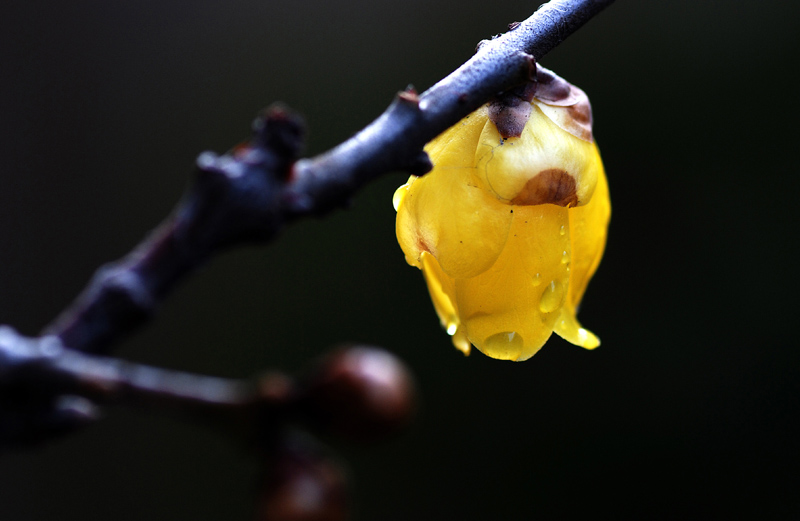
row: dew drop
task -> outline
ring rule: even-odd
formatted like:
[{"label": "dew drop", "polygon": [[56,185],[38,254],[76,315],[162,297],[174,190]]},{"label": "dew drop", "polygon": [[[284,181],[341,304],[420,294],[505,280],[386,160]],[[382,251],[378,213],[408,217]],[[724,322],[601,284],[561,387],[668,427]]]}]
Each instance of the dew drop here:
[{"label": "dew drop", "polygon": [[566,234],[566,229],[564,225],[563,224],[560,228],[559,233],[562,237],[563,236]]},{"label": "dew drop", "polygon": [[570,260],[570,257],[567,251],[563,251],[561,259],[561,263],[564,264],[568,264]]},{"label": "dew drop", "polygon": [[536,273],[536,274],[533,278],[532,282],[534,287],[536,287],[540,285],[541,283],[541,275],[540,273]]},{"label": "dew drop", "polygon": [[555,311],[561,307],[564,296],[564,292],[563,285],[558,281],[554,280],[547,286],[542,294],[539,304],[539,308],[542,313],[549,313]]},{"label": "dew drop", "polygon": [[453,322],[450,322],[447,326],[446,330],[447,334],[451,336],[455,335],[456,332],[458,328],[457,324]]},{"label": "dew drop", "polygon": [[492,335],[485,340],[484,347],[484,351],[490,356],[497,358],[509,360],[517,360],[521,354],[523,347],[523,340],[522,336],[513,331],[511,332],[503,332]]}]

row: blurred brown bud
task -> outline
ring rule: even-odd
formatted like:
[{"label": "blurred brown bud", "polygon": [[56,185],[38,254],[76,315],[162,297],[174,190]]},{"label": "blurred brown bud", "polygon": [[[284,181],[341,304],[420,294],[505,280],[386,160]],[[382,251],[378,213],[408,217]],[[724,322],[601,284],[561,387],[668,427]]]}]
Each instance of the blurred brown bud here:
[{"label": "blurred brown bud", "polygon": [[306,381],[306,386],[299,404],[304,413],[310,417],[311,421],[323,428],[362,441],[375,440],[397,432],[409,422],[414,410],[414,384],[410,372],[400,360],[389,352],[378,348],[358,346],[341,348],[326,357]]},{"label": "blurred brown bud", "polygon": [[296,434],[291,437],[279,441],[265,460],[265,465],[256,512],[256,521],[345,521],[349,516],[349,505],[345,474],[341,466],[322,452],[320,448],[306,439],[300,439]]}]

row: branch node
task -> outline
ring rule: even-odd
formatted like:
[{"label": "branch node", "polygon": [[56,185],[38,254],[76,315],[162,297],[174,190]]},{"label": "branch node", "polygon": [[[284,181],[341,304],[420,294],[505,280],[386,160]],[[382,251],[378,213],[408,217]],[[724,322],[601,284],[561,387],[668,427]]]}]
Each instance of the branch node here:
[{"label": "branch node", "polygon": [[282,104],[273,104],[262,112],[259,118],[254,121],[253,128],[255,133],[254,140],[257,144],[276,154],[281,161],[287,164],[291,164],[296,160],[303,148],[305,135],[305,127],[302,118]]},{"label": "branch node", "polygon": [[412,86],[404,91],[398,92],[388,110],[388,113],[392,113],[396,114],[400,117],[406,116],[416,119],[421,115],[422,111],[420,104],[420,98]]},{"label": "branch node", "polygon": [[398,97],[401,102],[407,103],[413,106],[419,107],[420,98],[416,90],[413,85],[409,85],[405,90],[398,93]]}]

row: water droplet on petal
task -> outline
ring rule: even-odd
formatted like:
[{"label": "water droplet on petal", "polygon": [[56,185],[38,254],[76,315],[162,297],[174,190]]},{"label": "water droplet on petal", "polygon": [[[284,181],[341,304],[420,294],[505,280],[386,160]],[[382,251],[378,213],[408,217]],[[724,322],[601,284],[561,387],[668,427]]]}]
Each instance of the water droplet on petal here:
[{"label": "water droplet on petal", "polygon": [[561,263],[564,264],[568,264],[570,260],[570,257],[567,251],[563,251],[561,259]]},{"label": "water droplet on petal", "polygon": [[517,360],[521,354],[523,347],[523,341],[522,336],[513,331],[511,332],[503,332],[492,335],[486,339],[483,350],[490,356],[501,359],[512,360]]},{"label": "water droplet on petal", "polygon": [[448,335],[453,336],[456,332],[458,328],[457,324],[452,322],[447,325],[447,327],[446,331]]},{"label": "water droplet on petal", "polygon": [[558,310],[562,305],[564,298],[564,292],[563,285],[558,281],[554,280],[547,286],[542,294],[539,304],[539,308],[542,313],[549,313]]},{"label": "water droplet on petal", "polygon": [[564,225],[563,224],[560,228],[559,232],[561,236],[564,236],[566,233],[566,229]]},{"label": "water droplet on petal", "polygon": [[536,273],[532,280],[533,286],[535,287],[540,285],[541,283],[541,275],[540,273]]}]

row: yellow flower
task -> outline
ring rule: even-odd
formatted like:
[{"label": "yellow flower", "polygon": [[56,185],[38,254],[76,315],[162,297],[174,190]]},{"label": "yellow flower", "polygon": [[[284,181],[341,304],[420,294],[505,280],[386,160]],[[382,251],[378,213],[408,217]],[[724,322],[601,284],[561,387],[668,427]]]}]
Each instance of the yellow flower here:
[{"label": "yellow flower", "polygon": [[[603,255],[610,212],[608,188],[599,153],[591,134],[591,112],[584,93],[541,67],[534,96],[518,105],[499,102],[482,107],[439,136],[426,147],[435,168],[423,177],[412,176],[394,195],[397,237],[409,264],[422,270],[437,314],[458,349],[469,355],[471,343],[489,357],[511,360],[527,360],[541,348],[553,331],[572,343],[592,350],[600,340],[576,320],[576,309]],[[497,127],[510,134],[503,118],[510,113],[525,126],[516,130],[519,137],[503,137]]]}]

